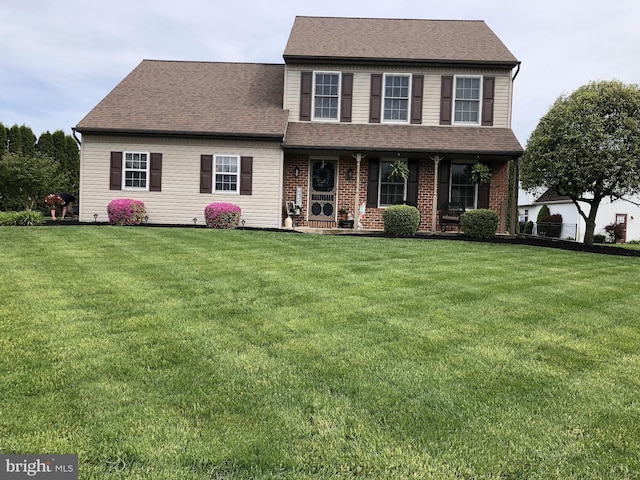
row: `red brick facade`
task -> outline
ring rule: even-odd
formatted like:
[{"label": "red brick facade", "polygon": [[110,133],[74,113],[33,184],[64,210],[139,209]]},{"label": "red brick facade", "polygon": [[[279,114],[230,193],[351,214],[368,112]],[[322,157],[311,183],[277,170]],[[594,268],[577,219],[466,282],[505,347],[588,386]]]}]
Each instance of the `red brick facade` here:
[{"label": "red brick facade", "polygon": [[[301,214],[291,216],[295,226],[300,227],[334,228],[338,227],[337,216],[332,222],[308,221],[309,165],[309,155],[286,154],[284,162],[283,195],[283,223],[286,216],[286,201],[296,201],[296,187],[302,187],[302,197]],[[336,211],[344,208],[354,217],[354,229],[358,223],[358,210],[356,206],[356,183],[357,163],[354,156],[343,155],[338,158]],[[434,200],[435,164],[431,159],[421,159],[419,165],[418,209],[421,215],[419,231],[432,231],[432,207]],[[489,208],[497,212],[501,220],[499,230],[504,231],[506,227],[509,174],[508,162],[491,162],[492,173],[489,192]],[[383,230],[382,213],[384,209],[366,207],[362,225],[365,230]],[[365,156],[360,163],[359,189],[358,196],[360,205],[367,202],[367,184],[369,164]],[[436,228],[438,231],[440,227],[436,222]]]}]

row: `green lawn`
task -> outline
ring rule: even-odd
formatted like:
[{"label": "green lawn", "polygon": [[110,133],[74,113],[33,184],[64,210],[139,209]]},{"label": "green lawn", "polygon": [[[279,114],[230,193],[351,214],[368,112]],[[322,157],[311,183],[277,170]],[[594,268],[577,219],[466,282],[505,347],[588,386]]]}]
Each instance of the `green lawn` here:
[{"label": "green lawn", "polygon": [[80,458],[80,479],[343,479],[613,479],[640,478],[640,259],[510,245],[453,241],[316,236],[254,231],[70,226],[66,227],[1,227],[0,232],[0,453],[77,453]]}]

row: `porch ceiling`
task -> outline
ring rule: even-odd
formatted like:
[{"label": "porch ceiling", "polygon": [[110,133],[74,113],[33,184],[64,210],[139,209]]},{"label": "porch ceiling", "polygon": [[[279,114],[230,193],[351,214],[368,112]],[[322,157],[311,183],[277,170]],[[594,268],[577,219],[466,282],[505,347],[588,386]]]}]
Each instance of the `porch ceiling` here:
[{"label": "porch ceiling", "polygon": [[496,155],[517,157],[523,153],[523,149],[511,129],[488,127],[417,126],[372,124],[336,124],[301,122],[289,122],[283,145],[284,150],[290,150],[373,151],[404,152],[427,152],[435,154],[455,154]]}]

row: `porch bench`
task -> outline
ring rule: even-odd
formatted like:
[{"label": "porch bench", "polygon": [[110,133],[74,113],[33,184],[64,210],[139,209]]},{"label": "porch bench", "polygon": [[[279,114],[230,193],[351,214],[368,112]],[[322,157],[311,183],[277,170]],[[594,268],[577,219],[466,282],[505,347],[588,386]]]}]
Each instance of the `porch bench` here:
[{"label": "porch bench", "polygon": [[446,207],[441,209],[439,215],[440,227],[442,232],[446,231],[448,226],[456,226],[459,230],[460,223],[460,219],[461,215],[465,212],[465,208],[459,204],[450,203],[446,205]]}]

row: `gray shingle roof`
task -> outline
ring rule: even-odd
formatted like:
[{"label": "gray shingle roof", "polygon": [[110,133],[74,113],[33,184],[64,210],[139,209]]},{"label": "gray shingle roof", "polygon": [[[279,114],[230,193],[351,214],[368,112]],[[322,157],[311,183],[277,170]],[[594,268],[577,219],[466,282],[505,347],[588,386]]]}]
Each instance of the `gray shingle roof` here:
[{"label": "gray shingle roof", "polygon": [[484,21],[384,19],[357,18],[303,17],[296,17],[283,55],[287,62],[296,61],[329,59],[330,57],[365,61],[408,61],[434,63],[467,63],[500,65],[513,67],[519,62]]},{"label": "gray shingle roof", "polygon": [[289,123],[283,145],[284,149],[314,149],[382,151],[450,153],[469,154],[489,154],[517,156],[522,155],[523,149],[511,129],[503,128],[417,126],[407,126],[374,124],[337,124],[297,122]]},{"label": "gray shingle roof", "polygon": [[282,108],[284,77],[284,65],[232,63],[164,61],[144,60],[91,111],[75,127],[80,132],[172,133],[200,135],[221,135],[283,138],[289,113]]}]

